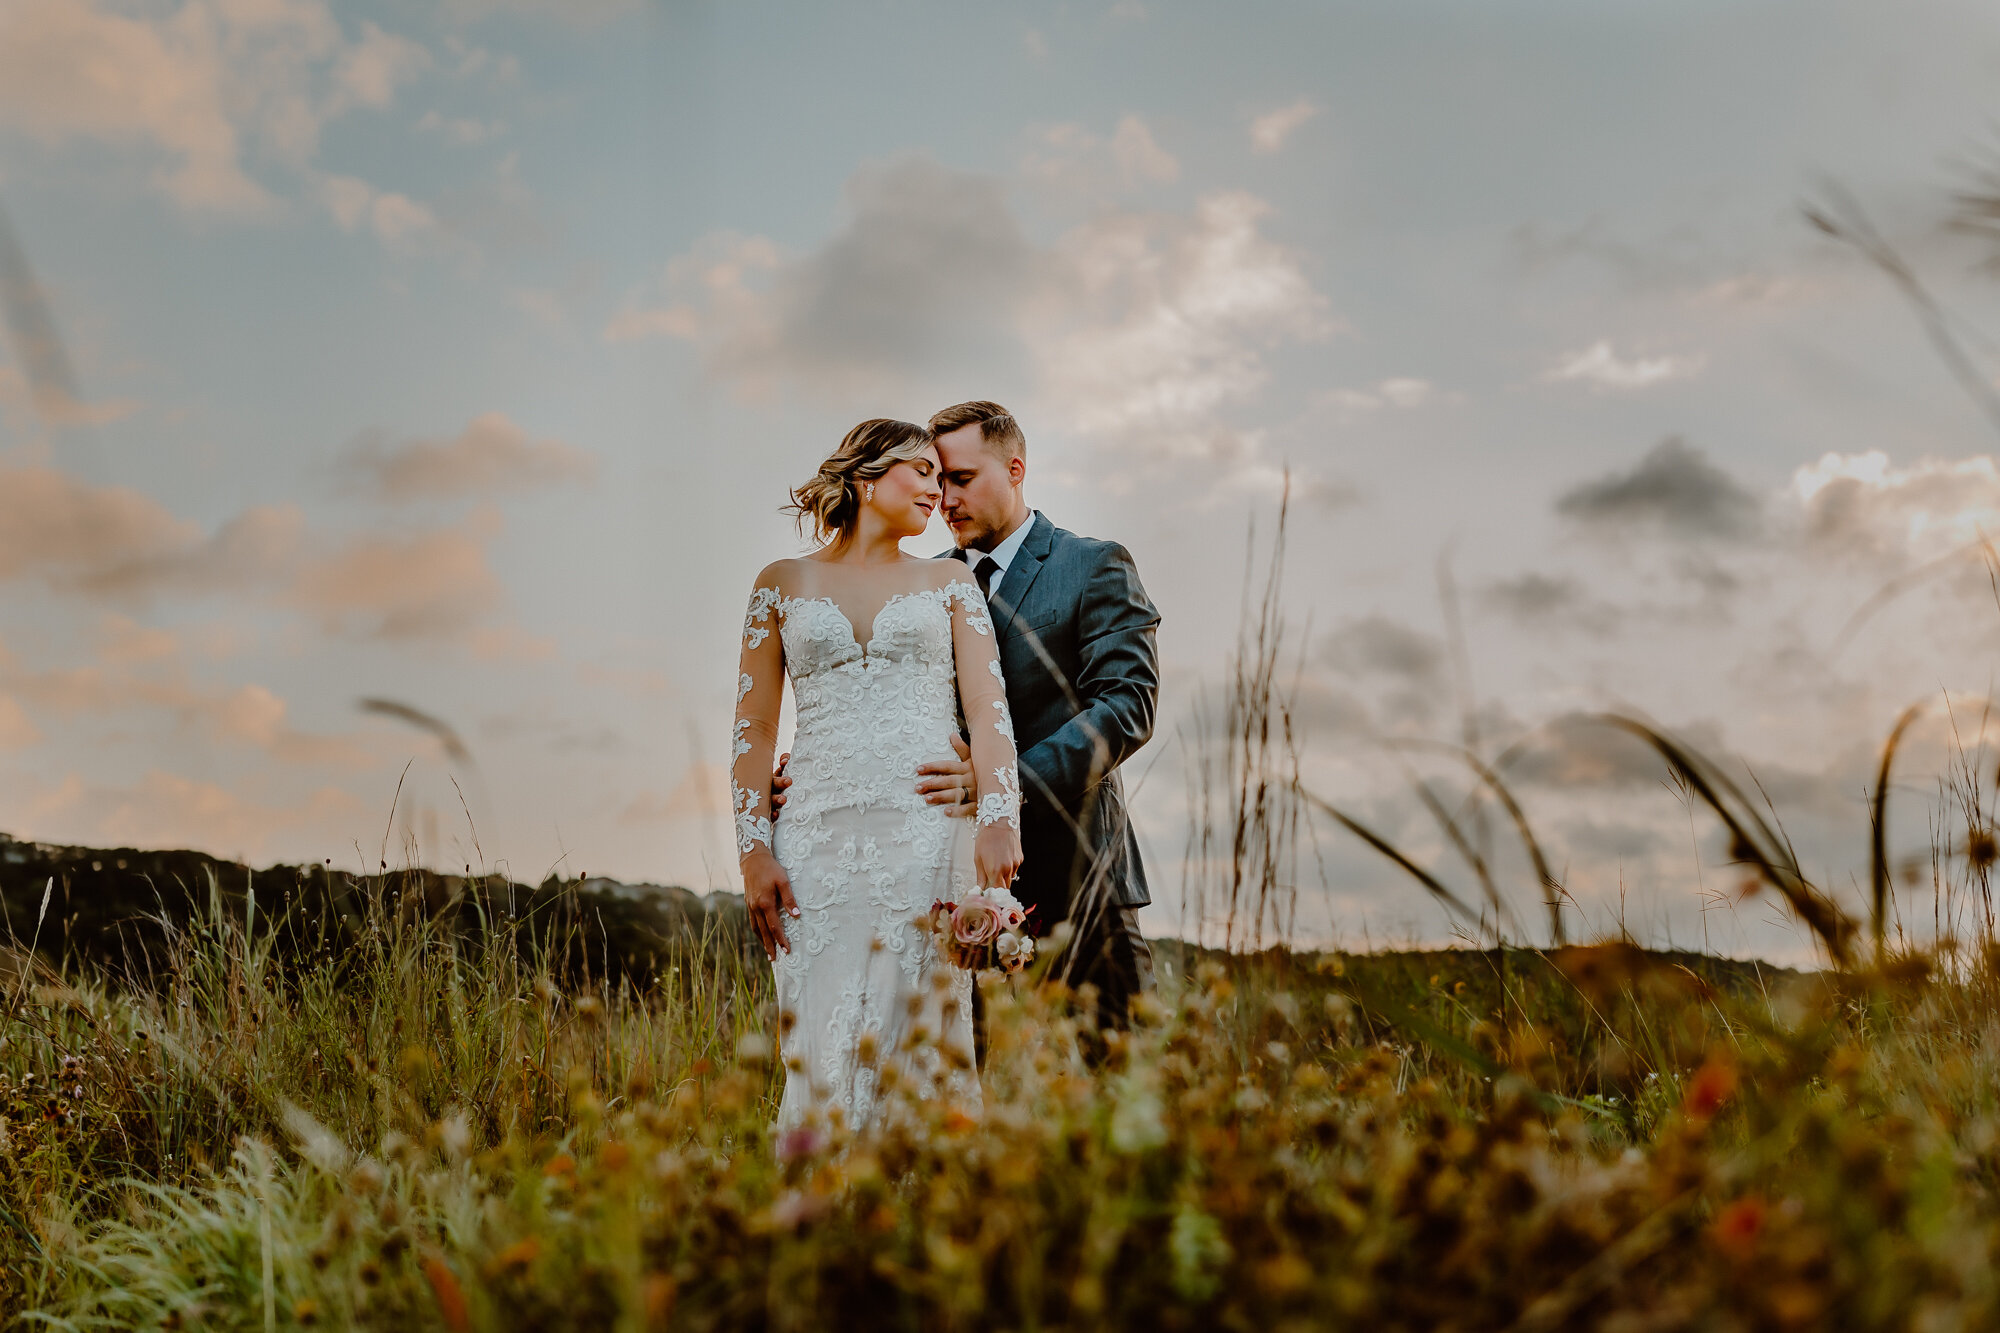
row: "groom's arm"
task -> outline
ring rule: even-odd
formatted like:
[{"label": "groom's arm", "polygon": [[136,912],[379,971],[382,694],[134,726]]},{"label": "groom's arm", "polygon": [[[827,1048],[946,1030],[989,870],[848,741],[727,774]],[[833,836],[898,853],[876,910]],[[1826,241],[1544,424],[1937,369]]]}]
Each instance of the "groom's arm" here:
[{"label": "groom's arm", "polygon": [[1081,807],[1088,792],[1150,739],[1155,719],[1158,685],[1156,633],[1160,615],[1144,590],[1131,555],[1121,546],[1108,543],[1086,586],[1079,610],[1079,665],[1076,677],[1067,683],[1081,709],[1061,728],[1020,755],[1019,764],[1025,795],[1073,813]]}]

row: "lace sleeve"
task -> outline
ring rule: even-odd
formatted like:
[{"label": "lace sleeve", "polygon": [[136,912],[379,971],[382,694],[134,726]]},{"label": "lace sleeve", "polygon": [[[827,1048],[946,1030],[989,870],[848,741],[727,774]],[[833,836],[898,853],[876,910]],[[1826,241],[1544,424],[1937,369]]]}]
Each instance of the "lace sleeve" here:
[{"label": "lace sleeve", "polygon": [[753,591],[745,617],[737,686],[731,773],[731,799],[739,858],[772,847],[770,785],[782,699],[784,666],[781,638],[777,631],[777,604],[781,595],[767,571]]},{"label": "lace sleeve", "polygon": [[985,600],[975,584],[956,578],[945,589],[952,612],[953,637],[960,698],[969,734],[969,745],[979,796],[977,818],[980,826],[1004,822],[1018,829],[1021,795],[1014,734],[996,640]]}]

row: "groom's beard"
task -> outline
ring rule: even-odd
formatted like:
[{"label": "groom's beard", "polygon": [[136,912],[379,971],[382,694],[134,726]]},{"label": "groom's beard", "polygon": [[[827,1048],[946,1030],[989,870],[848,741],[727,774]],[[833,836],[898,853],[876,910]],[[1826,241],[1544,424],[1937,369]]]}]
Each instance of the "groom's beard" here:
[{"label": "groom's beard", "polygon": [[[1004,518],[999,525],[981,524],[975,521],[959,526],[952,526],[953,539],[960,550],[989,553],[1015,530]],[[1033,521],[1033,514],[1031,510],[1022,520],[1023,524]]]}]

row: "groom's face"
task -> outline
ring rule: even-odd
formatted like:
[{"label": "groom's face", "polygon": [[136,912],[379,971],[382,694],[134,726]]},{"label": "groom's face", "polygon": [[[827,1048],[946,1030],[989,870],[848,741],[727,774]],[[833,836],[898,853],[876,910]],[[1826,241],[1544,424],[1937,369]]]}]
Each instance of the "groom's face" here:
[{"label": "groom's face", "polygon": [[1018,485],[1025,468],[1023,459],[1002,457],[984,440],[979,424],[974,423],[937,437],[935,443],[943,465],[943,514],[959,547],[988,551],[1012,528],[1018,507]]}]

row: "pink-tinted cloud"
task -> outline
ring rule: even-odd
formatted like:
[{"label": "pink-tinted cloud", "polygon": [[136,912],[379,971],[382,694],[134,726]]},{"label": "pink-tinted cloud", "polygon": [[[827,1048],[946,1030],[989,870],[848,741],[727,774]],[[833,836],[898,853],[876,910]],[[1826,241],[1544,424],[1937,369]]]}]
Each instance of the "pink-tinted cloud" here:
[{"label": "pink-tinted cloud", "polygon": [[[303,732],[290,725],[288,702],[263,685],[252,683],[217,689],[192,682],[176,662],[143,673],[118,665],[89,664],[34,672],[11,663],[0,666],[0,695],[18,711],[23,703],[45,717],[61,720],[122,714],[151,715],[204,741],[258,751],[280,764],[358,770],[377,766],[382,757],[356,737]],[[41,735],[26,712],[19,713],[28,730],[15,729],[16,745],[34,743],[22,737]],[[7,709],[0,706],[0,732],[6,732]]]},{"label": "pink-tinted cloud", "polygon": [[0,8],[0,130],[13,130],[54,146],[83,140],[135,151],[151,166],[154,181],[181,209],[196,213],[274,217],[281,201],[271,182],[249,171],[252,159],[281,164],[308,181],[328,122],[357,109],[381,109],[434,62],[424,45],[365,21],[351,39],[326,0],[185,0],[176,7],[120,5],[110,0],[12,0]]},{"label": "pink-tinted cloud", "polygon": [[343,469],[362,479],[376,496],[390,502],[497,495],[590,480],[596,473],[594,456],[556,439],[535,439],[501,412],[489,412],[473,419],[462,432],[451,438],[413,439],[389,447],[379,437],[367,437],[354,444],[343,460]]},{"label": "pink-tinted cloud", "polygon": [[[256,506],[208,534],[137,490],[94,486],[51,468],[0,469],[0,580],[37,576],[51,588],[129,607],[146,606],[166,597],[225,593],[306,614],[328,635],[402,640],[455,637],[485,659],[536,659],[552,655],[554,645],[517,627],[487,623],[507,599],[488,561],[488,545],[501,531],[499,515],[487,509],[451,526],[337,537],[312,531],[297,505]],[[547,442],[528,441],[488,422],[489,429],[380,457],[384,484],[400,495],[499,485],[536,471],[575,473],[584,456]],[[124,654],[165,653],[164,640],[140,635],[134,622],[120,621]]]},{"label": "pink-tinted cloud", "polygon": [[325,632],[369,638],[411,639],[468,633],[504,603],[504,591],[486,559],[486,541],[497,531],[498,521],[491,514],[476,516],[468,525],[409,535],[373,535],[356,539],[330,555],[310,563],[286,592],[288,602],[318,620]]},{"label": "pink-tinted cloud", "polygon": [[39,743],[42,738],[41,734],[12,695],[0,693],[0,751],[22,749]]},{"label": "pink-tinted cloud", "polygon": [[46,466],[0,469],[0,579],[39,573],[53,582],[85,581],[119,568],[128,568],[176,557],[200,542],[199,527],[172,514],[155,500],[127,487],[95,487]]}]

